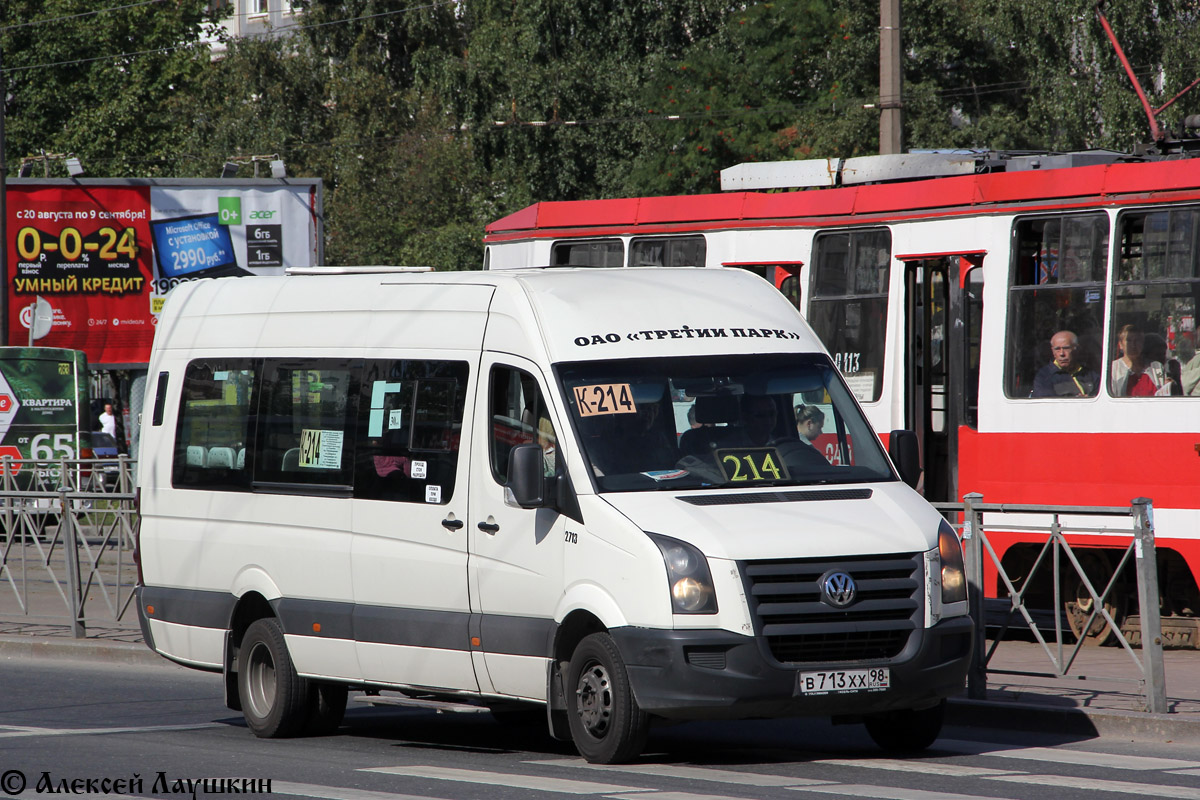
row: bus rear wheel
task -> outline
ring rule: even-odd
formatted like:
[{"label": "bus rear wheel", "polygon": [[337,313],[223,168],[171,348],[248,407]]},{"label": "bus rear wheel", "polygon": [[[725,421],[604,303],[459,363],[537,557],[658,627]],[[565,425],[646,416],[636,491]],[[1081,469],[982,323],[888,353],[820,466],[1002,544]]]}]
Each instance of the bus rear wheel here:
[{"label": "bus rear wheel", "polygon": [[308,722],[312,703],[312,690],[308,681],[298,676],[288,652],[281,627],[274,618],[263,618],[252,623],[245,632],[238,654],[238,689],[244,716],[249,729],[259,738],[282,738],[299,734]]}]

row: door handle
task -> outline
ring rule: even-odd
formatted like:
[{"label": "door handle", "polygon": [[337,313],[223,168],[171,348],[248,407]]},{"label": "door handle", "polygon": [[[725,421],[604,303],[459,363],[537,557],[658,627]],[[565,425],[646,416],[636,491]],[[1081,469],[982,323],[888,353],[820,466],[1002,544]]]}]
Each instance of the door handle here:
[{"label": "door handle", "polygon": [[458,519],[444,519],[441,524],[449,530],[456,531],[460,530],[464,525],[463,521]]},{"label": "door handle", "polygon": [[490,534],[494,534],[498,532],[500,528],[499,523],[479,522],[477,526],[480,531]]}]

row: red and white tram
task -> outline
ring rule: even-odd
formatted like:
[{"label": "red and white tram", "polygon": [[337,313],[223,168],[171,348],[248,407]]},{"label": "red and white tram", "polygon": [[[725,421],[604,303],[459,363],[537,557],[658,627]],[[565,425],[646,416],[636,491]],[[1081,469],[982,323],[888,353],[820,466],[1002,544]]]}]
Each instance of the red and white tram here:
[{"label": "red and white tram", "polygon": [[[968,492],[981,492],[985,502],[1119,507],[1142,495],[1153,499],[1165,614],[1200,615],[1200,375],[1196,323],[1200,294],[1200,159],[1138,160],[1107,151],[1056,155],[954,154],[933,153],[742,165],[723,171],[721,194],[538,203],[487,225],[485,268],[500,269],[534,265],[616,267],[644,265],[734,267],[755,271],[785,291],[818,332],[878,432],[915,429],[922,444],[925,494],[932,501],[955,501]],[[1103,587],[1127,541],[1099,535],[1076,537],[1071,544]],[[1020,575],[1040,546],[1032,535],[989,533],[1010,575]],[[1073,347],[1057,363],[1050,340]],[[995,570],[989,571],[989,595],[996,590]],[[826,455],[839,457],[831,440]]]}]

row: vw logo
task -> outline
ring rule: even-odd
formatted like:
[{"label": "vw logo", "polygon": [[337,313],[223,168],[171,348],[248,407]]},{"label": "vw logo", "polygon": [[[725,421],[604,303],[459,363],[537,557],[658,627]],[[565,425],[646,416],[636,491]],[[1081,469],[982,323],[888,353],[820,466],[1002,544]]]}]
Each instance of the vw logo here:
[{"label": "vw logo", "polygon": [[854,601],[856,594],[856,586],[852,577],[847,573],[838,571],[826,574],[821,581],[821,587],[824,601],[837,608],[844,608],[848,606]]}]

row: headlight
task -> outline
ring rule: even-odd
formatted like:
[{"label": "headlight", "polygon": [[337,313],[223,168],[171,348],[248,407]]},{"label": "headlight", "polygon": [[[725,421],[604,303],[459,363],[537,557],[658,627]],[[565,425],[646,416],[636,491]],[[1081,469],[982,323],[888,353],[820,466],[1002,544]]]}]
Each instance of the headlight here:
[{"label": "headlight", "polygon": [[967,597],[964,561],[961,544],[955,532],[948,522],[942,520],[939,530],[938,544],[941,566],[941,581],[942,603],[946,604],[965,601]]},{"label": "headlight", "polygon": [[697,548],[675,539],[655,534],[647,534],[660,549],[666,566],[674,614],[710,614],[718,612],[715,593],[706,558]]}]

